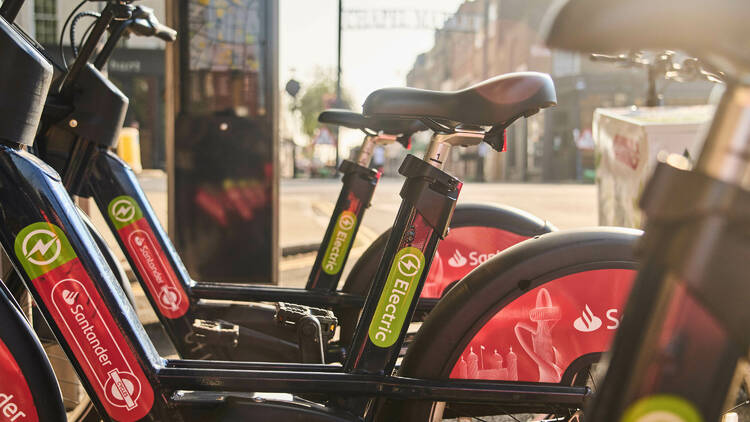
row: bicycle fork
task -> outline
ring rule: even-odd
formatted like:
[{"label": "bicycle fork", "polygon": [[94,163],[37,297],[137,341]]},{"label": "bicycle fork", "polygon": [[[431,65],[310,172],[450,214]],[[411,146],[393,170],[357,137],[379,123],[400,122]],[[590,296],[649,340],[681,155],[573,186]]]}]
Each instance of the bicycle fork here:
[{"label": "bicycle fork", "polygon": [[750,256],[750,244],[747,240],[750,210],[750,103],[750,85],[729,85],[718,109],[702,153],[692,173],[679,169],[681,160],[673,156],[659,166],[644,193],[641,201],[648,223],[641,250],[645,261],[633,288],[623,320],[614,342],[609,370],[587,415],[593,421],[624,421],[669,420],[691,422],[719,420],[737,383],[741,358],[747,355],[750,339],[747,328],[750,323],[750,291],[747,287],[747,261]]}]

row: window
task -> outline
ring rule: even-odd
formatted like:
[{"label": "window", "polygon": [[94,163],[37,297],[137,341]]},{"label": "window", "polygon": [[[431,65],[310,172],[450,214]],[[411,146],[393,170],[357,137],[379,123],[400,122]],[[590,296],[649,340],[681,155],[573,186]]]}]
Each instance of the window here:
[{"label": "window", "polygon": [[56,0],[34,0],[35,37],[37,41],[43,44],[55,44],[57,36]]}]

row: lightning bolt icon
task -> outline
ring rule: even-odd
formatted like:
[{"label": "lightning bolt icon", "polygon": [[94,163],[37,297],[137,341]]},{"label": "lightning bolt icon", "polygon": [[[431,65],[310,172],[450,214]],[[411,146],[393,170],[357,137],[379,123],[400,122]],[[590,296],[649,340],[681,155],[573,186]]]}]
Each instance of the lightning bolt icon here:
[{"label": "lightning bolt icon", "polygon": [[398,269],[402,275],[410,277],[418,273],[422,264],[422,260],[418,256],[413,253],[405,253],[398,258]]},{"label": "lightning bolt icon", "polygon": [[27,254],[26,257],[28,260],[34,253],[38,252],[44,257],[50,248],[57,239],[56,237],[52,237],[47,243],[42,242],[40,238]]},{"label": "lightning bolt icon", "polygon": [[416,264],[412,261],[402,261],[403,267],[410,270],[416,268]]},{"label": "lightning bolt icon", "polygon": [[130,212],[132,207],[128,205],[124,205],[126,206],[119,207],[115,212],[115,216],[116,215],[120,217],[128,215]]}]

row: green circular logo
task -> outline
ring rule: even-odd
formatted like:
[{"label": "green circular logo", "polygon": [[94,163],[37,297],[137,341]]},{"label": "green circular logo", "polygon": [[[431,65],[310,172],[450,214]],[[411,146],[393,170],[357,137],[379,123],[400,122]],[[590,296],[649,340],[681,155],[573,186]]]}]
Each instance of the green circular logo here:
[{"label": "green circular logo", "polygon": [[62,248],[61,243],[56,234],[50,230],[46,229],[37,229],[28,233],[23,239],[21,249],[26,260],[36,265],[42,266],[52,264],[59,256]]},{"label": "green circular logo", "polygon": [[346,231],[350,230],[354,227],[356,220],[356,216],[350,212],[346,212],[341,214],[339,221],[339,226],[342,230],[346,230]]},{"label": "green circular logo", "polygon": [[637,401],[626,410],[620,422],[703,422],[703,419],[693,404],[687,400],[675,395],[665,395],[655,395],[642,398]]},{"label": "green circular logo", "polygon": [[120,199],[112,203],[112,214],[114,219],[120,222],[127,222],[131,221],[135,214],[135,207],[130,199]]},{"label": "green circular logo", "polygon": [[108,206],[108,213],[111,221],[118,230],[136,221],[143,217],[143,214],[135,199],[126,195],[121,195],[111,200]]}]

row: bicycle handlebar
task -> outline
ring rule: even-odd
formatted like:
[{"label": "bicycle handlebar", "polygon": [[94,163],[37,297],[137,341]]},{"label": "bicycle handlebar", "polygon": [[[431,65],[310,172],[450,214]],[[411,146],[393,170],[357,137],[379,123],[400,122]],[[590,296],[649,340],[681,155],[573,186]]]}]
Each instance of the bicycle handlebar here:
[{"label": "bicycle handlebar", "polygon": [[98,69],[102,69],[110,57],[121,37],[127,33],[131,33],[141,36],[155,36],[167,42],[172,42],[176,40],[177,32],[173,29],[160,23],[153,13],[153,9],[142,6],[132,7],[131,16],[129,19],[113,24],[110,35],[101,51],[94,61],[94,66]]},{"label": "bicycle handlebar", "polygon": [[75,81],[93,53],[96,45],[108,27],[111,32],[102,50],[96,57],[93,64],[97,69],[102,69],[108,60],[122,35],[127,31],[143,36],[155,36],[170,43],[176,39],[176,31],[160,23],[150,8],[142,6],[134,6],[130,4],[131,0],[108,1],[107,6],[103,9],[89,36],[85,41],[80,53],[69,70],[61,89],[61,93],[68,95]]},{"label": "bicycle handlebar", "polygon": [[716,83],[723,83],[723,76],[720,72],[716,72],[709,68],[696,58],[685,58],[681,64],[673,62],[674,53],[670,51],[666,51],[656,55],[650,59],[646,58],[641,52],[631,52],[627,54],[614,55],[598,54],[591,54],[589,59],[596,62],[615,63],[628,67],[636,66],[648,69],[650,77],[662,74],[665,79],[681,82],[693,81],[701,79]]}]

